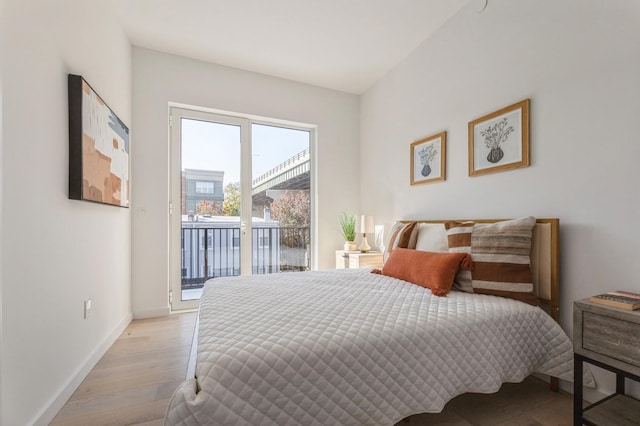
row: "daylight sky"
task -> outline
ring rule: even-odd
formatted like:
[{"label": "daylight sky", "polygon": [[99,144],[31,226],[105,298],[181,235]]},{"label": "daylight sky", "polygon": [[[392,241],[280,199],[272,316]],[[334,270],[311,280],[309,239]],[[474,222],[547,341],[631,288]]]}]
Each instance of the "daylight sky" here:
[{"label": "daylight sky", "polygon": [[[182,126],[182,169],[224,170],[224,185],[240,181],[240,128],[236,126],[188,119],[183,119]],[[252,180],[300,152],[309,147],[309,132],[278,127],[253,124],[251,129],[252,135]]]}]

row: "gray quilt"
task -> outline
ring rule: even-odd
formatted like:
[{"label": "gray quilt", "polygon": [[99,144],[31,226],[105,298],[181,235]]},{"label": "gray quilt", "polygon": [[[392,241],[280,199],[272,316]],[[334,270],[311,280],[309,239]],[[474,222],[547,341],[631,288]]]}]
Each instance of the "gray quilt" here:
[{"label": "gray quilt", "polygon": [[503,382],[520,382],[534,371],[572,380],[572,344],[562,329],[543,310],[516,301],[490,296],[453,292],[447,297],[436,297],[428,290],[413,284],[361,270],[340,270],[214,279],[206,284],[200,306],[196,377],[188,379],[174,392],[166,417],[166,425],[391,425],[412,414],[440,411],[449,400],[464,392],[490,393],[497,391]]}]

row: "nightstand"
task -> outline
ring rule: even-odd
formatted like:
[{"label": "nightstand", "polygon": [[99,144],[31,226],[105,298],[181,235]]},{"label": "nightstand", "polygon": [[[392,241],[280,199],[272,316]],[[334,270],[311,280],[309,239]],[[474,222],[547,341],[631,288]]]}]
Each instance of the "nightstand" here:
[{"label": "nightstand", "polygon": [[[640,417],[640,401],[625,395],[625,378],[640,382],[640,311],[630,311],[594,303],[586,299],[574,303],[573,317],[574,321],[574,425],[637,425]],[[616,373],[616,393],[583,409],[583,361]]]},{"label": "nightstand", "polygon": [[359,251],[354,251],[336,250],[336,269],[341,269],[369,268],[382,268],[383,262],[383,254],[380,252],[370,251],[372,252],[362,253]]}]

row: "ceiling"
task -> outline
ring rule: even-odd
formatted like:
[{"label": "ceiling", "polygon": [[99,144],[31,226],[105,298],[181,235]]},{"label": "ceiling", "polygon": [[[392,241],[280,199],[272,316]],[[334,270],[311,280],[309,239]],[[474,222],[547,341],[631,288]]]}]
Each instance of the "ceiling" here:
[{"label": "ceiling", "polygon": [[133,45],[224,65],[360,95],[403,59],[465,5],[468,0],[179,0],[112,0]]}]

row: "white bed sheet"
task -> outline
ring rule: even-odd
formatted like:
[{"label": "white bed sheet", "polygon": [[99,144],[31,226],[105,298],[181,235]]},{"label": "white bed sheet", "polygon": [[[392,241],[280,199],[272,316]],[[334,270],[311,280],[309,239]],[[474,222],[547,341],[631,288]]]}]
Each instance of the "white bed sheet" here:
[{"label": "white bed sheet", "polygon": [[410,415],[425,412],[440,412],[449,399],[466,392],[492,393],[498,390],[503,382],[519,382],[535,371],[572,381],[572,344],[561,328],[541,309],[504,298],[455,292],[446,297],[434,297],[429,290],[406,282],[360,270],[340,270],[232,278],[217,278],[206,283],[200,307],[196,378],[188,379],[174,392],[166,417],[166,425],[391,425]]}]

